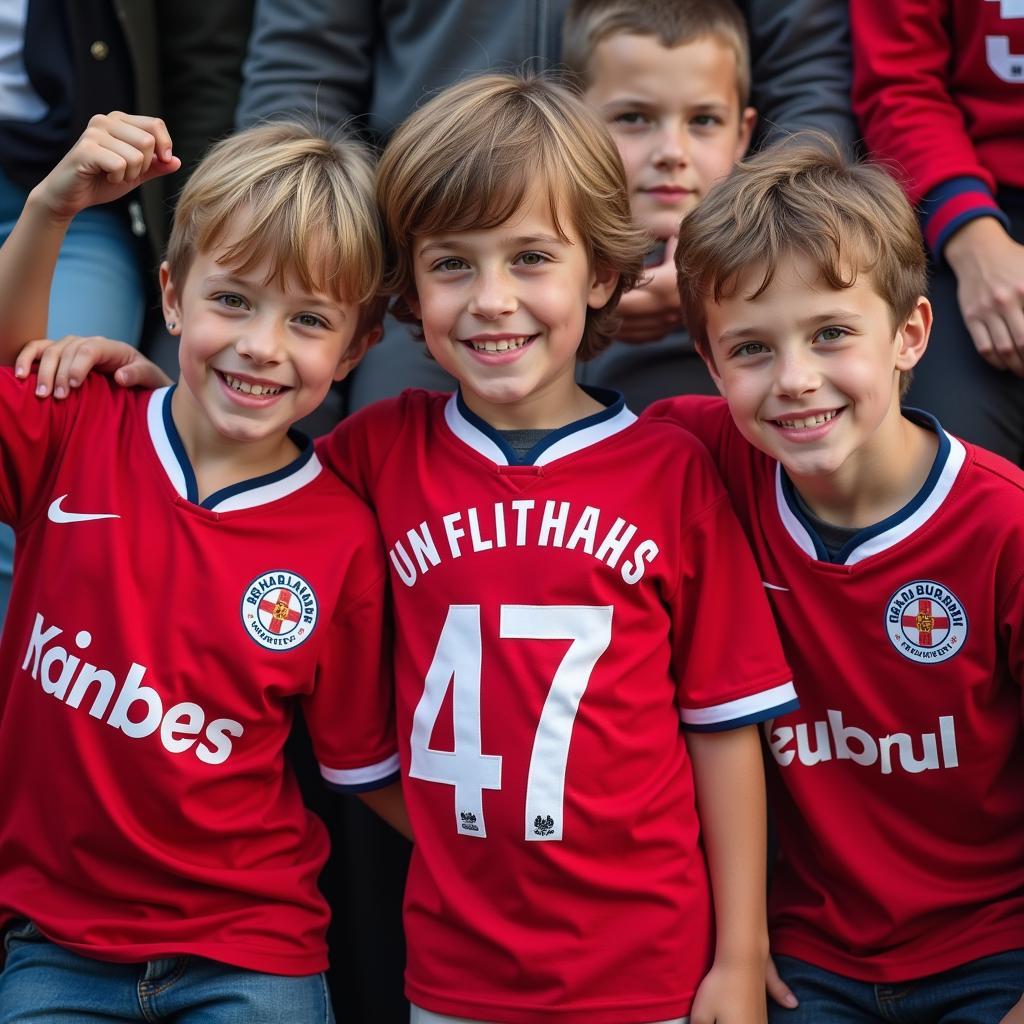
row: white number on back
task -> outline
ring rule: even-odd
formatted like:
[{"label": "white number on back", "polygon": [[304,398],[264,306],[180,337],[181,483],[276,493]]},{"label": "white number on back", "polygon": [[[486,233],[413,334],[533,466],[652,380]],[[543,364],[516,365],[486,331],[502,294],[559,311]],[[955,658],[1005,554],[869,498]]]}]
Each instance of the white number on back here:
[{"label": "white number on back", "polygon": [[[450,606],[413,718],[410,773],[412,777],[454,786],[456,831],[467,836],[486,837],[482,790],[501,788],[501,756],[482,754],[480,698],[481,686],[482,643],[479,605]],[[505,639],[571,640],[571,644],[552,678],[535,733],[528,774],[525,813],[525,840],[532,841],[561,840],[565,777],[574,720],[594,667],[610,643],[613,607],[502,605],[500,611],[500,638]],[[429,741],[449,687],[452,687],[453,751],[430,748]]]}]

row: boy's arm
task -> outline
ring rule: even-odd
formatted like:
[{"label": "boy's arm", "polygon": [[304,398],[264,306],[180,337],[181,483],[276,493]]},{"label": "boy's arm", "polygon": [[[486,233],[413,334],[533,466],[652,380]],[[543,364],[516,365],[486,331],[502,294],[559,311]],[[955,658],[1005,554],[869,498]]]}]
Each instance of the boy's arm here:
[{"label": "boy's arm", "polygon": [[714,964],[698,989],[691,1012],[691,1024],[753,1024],[766,1019],[765,970],[768,951],[765,898],[766,880],[766,814],[762,755],[756,726],[747,726],[716,733],[689,733],[686,738],[693,766],[699,814],[709,868],[716,920],[716,946]]},{"label": "boy's arm", "polygon": [[0,365],[11,365],[26,342],[45,336],[51,282],[56,261],[70,220],[84,208],[116,200],[143,182],[178,169],[179,161],[172,155],[170,137],[161,119],[117,112],[93,117],[86,130],[65,157],[30,194],[17,223],[0,251],[0,308],[5,312],[0,321]]},{"label": "boy's arm", "polygon": [[386,787],[357,794],[359,798],[373,811],[409,841],[414,839],[400,782],[395,782]]}]

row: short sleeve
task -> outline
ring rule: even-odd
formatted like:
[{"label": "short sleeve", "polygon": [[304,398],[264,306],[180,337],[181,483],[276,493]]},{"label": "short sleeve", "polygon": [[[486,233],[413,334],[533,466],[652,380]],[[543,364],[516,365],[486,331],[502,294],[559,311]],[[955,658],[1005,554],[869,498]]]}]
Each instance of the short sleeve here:
[{"label": "short sleeve", "polygon": [[0,369],[0,403],[2,410],[0,433],[0,520],[16,527],[36,513],[41,500],[50,493],[45,482],[53,475],[68,436],[83,406],[96,409],[96,416],[114,415],[114,409],[104,410],[103,395],[110,388],[90,383],[91,379],[62,402],[35,397],[36,378],[34,373],[24,380],[16,379],[12,368],[4,367]]},{"label": "short sleeve", "polygon": [[692,482],[691,492],[717,493],[717,497],[686,526],[680,544],[680,579],[672,601],[673,655],[680,715],[685,728],[701,731],[718,731],[765,720],[797,708],[796,694],[774,622],[749,546],[726,496],[713,479],[713,469],[706,463],[700,471],[705,480]]},{"label": "short sleeve", "polygon": [[355,500],[339,523],[350,551],[341,595],[333,613],[318,666],[314,691],[304,699],[303,710],[323,779],[333,788],[349,793],[379,788],[398,780],[398,763],[391,661],[392,642],[388,616],[389,601],[383,550],[372,513]]}]

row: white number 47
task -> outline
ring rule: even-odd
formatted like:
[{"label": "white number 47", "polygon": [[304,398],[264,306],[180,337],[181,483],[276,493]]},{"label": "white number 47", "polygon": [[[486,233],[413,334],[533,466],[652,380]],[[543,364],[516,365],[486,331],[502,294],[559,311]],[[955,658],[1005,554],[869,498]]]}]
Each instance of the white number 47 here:
[{"label": "white number 47", "polygon": [[[455,823],[459,834],[486,838],[482,791],[501,789],[502,756],[484,754],[481,749],[481,681],[482,643],[479,605],[454,605],[450,606],[425,681],[424,691],[414,713],[411,740],[411,777],[454,786]],[[551,682],[534,737],[527,782],[524,838],[529,841],[561,841],[565,775],[574,720],[595,665],[610,643],[613,610],[611,606],[562,606],[502,605],[500,611],[500,638],[572,641]],[[450,685],[454,687],[452,697],[454,750],[435,750],[428,744]]]}]

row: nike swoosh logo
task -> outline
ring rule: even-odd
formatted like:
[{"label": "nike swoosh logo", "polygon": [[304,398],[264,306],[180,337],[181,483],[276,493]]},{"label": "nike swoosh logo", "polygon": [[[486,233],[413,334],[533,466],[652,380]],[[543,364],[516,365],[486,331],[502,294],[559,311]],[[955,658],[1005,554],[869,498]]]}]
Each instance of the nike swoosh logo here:
[{"label": "nike swoosh logo", "polygon": [[767,589],[770,590],[782,592],[789,592],[789,588],[773,584],[766,581],[762,581],[763,586]]},{"label": "nike swoosh logo", "polygon": [[61,506],[68,495],[66,494],[54,500],[48,508],[48,518],[54,523],[72,523],[111,518],[120,518],[118,514],[100,513],[77,513],[64,511]]}]

